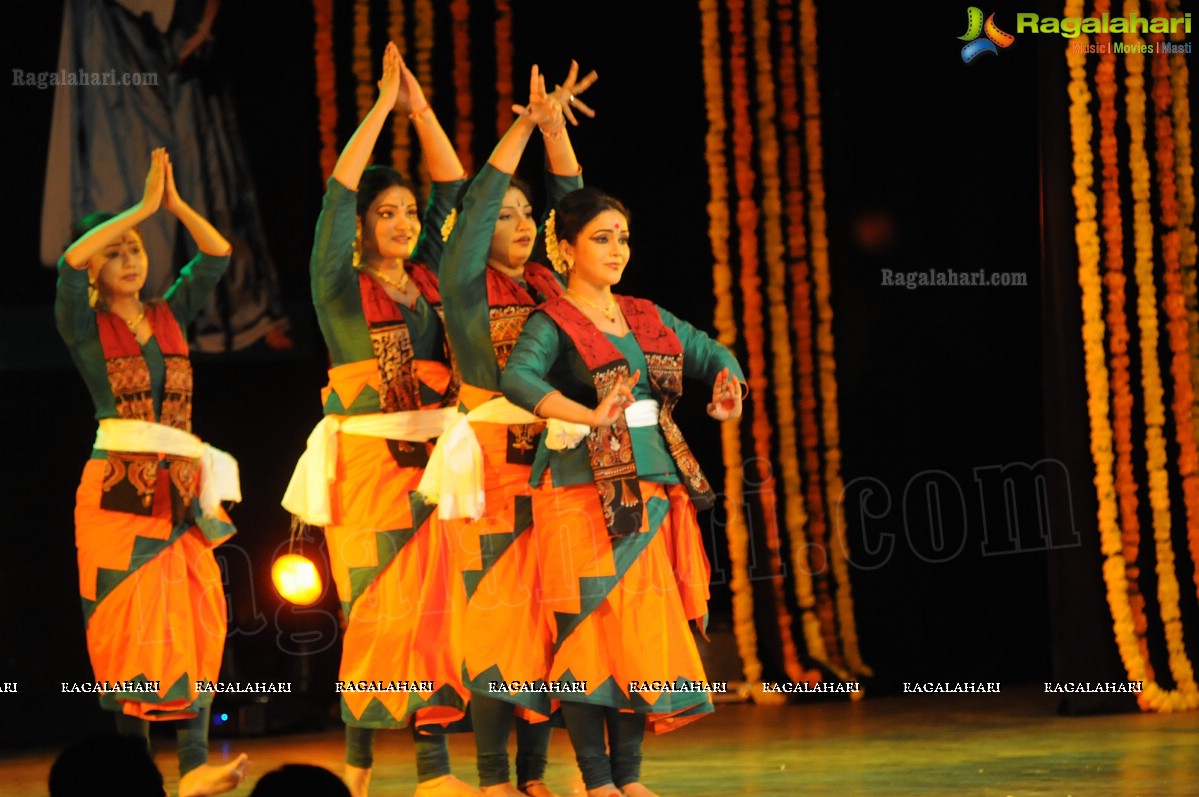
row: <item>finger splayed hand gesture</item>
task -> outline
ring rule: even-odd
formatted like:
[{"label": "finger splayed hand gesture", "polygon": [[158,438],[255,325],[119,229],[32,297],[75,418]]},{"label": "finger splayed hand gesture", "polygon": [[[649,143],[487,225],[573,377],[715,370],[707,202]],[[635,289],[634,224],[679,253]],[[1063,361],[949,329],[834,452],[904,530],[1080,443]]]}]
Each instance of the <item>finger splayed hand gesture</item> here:
[{"label": "finger splayed hand gesture", "polygon": [[707,413],[713,418],[721,421],[739,417],[742,411],[742,382],[726,368],[719,373],[713,386],[712,400],[707,407]]},{"label": "finger splayed hand gesture", "polygon": [[575,110],[590,118],[595,118],[595,111],[579,99],[579,95],[583,94],[598,78],[597,72],[593,70],[581,79],[577,79],[579,69],[576,61],[572,60],[569,72],[564,82],[556,86],[550,96],[558,101],[566,118],[572,125],[577,126],[578,121],[575,115]]},{"label": "finger splayed hand gesture", "polygon": [[531,70],[530,85],[530,98],[527,106],[513,105],[512,110],[517,114],[528,118],[543,129],[557,129],[564,125],[562,106],[554,96],[547,93],[544,78],[541,74],[538,66],[534,65]]}]

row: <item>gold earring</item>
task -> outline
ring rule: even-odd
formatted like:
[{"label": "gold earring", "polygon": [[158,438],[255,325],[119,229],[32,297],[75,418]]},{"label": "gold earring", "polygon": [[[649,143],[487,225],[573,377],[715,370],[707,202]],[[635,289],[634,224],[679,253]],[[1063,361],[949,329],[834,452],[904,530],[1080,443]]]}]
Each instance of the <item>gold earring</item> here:
[{"label": "gold earring", "polygon": [[352,263],[353,267],[358,268],[362,260],[362,226],[361,219],[357,220],[356,235],[352,247]]}]

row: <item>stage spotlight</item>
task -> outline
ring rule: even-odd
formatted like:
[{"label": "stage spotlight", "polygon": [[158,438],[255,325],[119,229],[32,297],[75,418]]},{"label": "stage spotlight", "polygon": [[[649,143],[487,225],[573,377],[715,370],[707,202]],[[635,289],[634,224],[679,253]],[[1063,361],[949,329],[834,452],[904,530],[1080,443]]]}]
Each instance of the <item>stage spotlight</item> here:
[{"label": "stage spotlight", "polygon": [[277,591],[284,599],[296,605],[307,606],[317,601],[322,594],[323,588],[321,577],[314,563],[302,554],[289,553],[277,558],[272,567],[272,580]]}]

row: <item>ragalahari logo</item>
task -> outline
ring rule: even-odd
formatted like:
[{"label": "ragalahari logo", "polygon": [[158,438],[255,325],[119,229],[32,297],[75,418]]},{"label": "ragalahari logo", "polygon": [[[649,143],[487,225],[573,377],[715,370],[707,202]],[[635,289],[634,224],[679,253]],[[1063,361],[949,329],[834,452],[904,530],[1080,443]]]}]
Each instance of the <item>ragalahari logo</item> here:
[{"label": "ragalahari logo", "polygon": [[[972,6],[967,9],[968,24],[966,34],[957,38],[968,43],[962,48],[961,55],[963,62],[968,64],[984,53],[998,54],[998,48],[1005,49],[1013,44],[1016,37],[999,29],[994,20],[994,13],[987,17],[984,24],[982,9]],[[986,38],[978,38],[984,33]]]}]

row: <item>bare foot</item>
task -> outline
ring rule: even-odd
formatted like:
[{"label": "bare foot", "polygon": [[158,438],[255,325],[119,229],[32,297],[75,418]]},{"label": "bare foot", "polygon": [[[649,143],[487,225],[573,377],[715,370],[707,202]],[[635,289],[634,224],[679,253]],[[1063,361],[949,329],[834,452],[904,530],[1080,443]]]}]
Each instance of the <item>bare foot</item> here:
[{"label": "bare foot", "polygon": [[621,797],[621,792],[616,788],[614,784],[610,783],[595,789],[588,789],[586,793],[588,797]]},{"label": "bare foot", "polygon": [[229,763],[218,765],[204,764],[190,771],[181,778],[179,786],[179,797],[207,797],[231,791],[239,785],[245,776],[249,766],[248,756],[243,753]]},{"label": "bare foot", "polygon": [[371,777],[371,769],[355,767],[347,764],[344,768],[344,774],[343,779],[352,797],[367,797],[369,785]]},{"label": "bare foot", "polygon": [[658,797],[655,793],[651,791],[639,782],[634,782],[621,787],[621,793],[626,797]]},{"label": "bare foot", "polygon": [[524,797],[523,793],[510,784],[512,783],[504,782],[506,783],[497,784],[481,788],[481,793],[486,797]]},{"label": "bare foot", "polygon": [[520,788],[521,792],[529,797],[558,797],[558,795],[548,788],[544,782],[539,780],[534,780],[523,784]]},{"label": "bare foot", "polygon": [[451,775],[446,775],[419,783],[415,792],[418,797],[464,797],[468,795],[478,795],[482,793],[477,789]]}]

